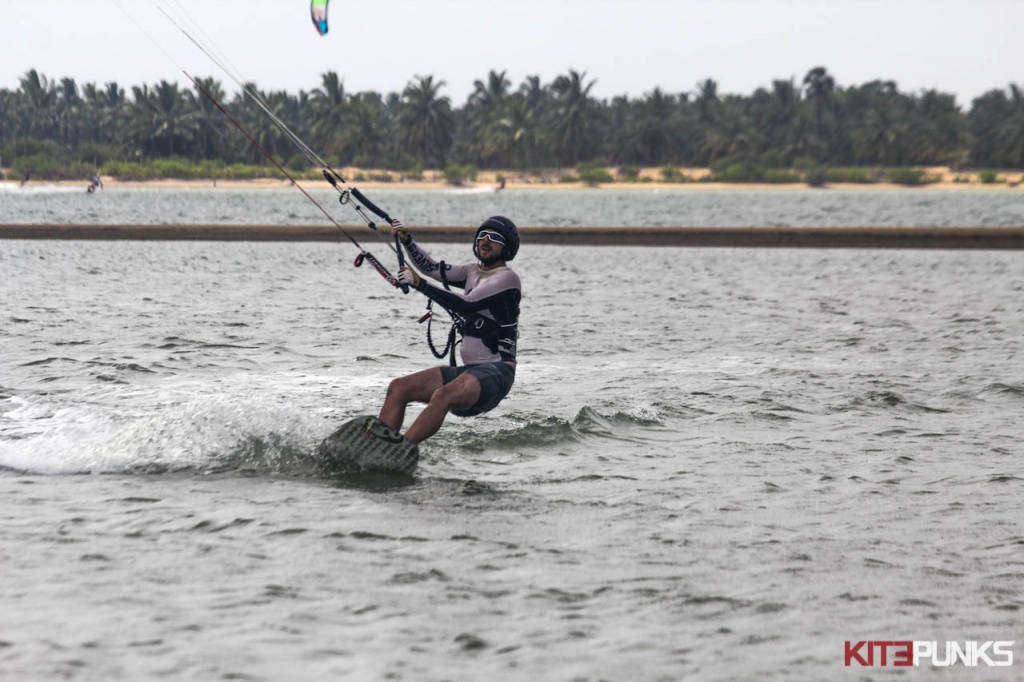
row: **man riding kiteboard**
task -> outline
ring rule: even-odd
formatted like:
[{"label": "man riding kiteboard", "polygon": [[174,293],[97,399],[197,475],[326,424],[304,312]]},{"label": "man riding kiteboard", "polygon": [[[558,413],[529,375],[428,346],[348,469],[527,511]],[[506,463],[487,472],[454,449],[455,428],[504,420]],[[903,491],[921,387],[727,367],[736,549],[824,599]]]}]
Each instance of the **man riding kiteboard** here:
[{"label": "man riding kiteboard", "polygon": [[[430,285],[408,266],[402,266],[397,278],[399,283],[415,289],[444,307],[460,321],[462,367],[434,367],[392,380],[379,415],[380,421],[397,431],[402,428],[408,403],[419,402],[428,404],[406,431],[405,438],[412,443],[419,443],[437,432],[448,413],[466,417],[485,413],[497,406],[510,390],[515,379],[519,308],[521,297],[521,278],[506,264],[516,256],[520,245],[519,234],[514,222],[502,216],[493,216],[484,221],[476,231],[473,250],[478,262],[454,266],[434,259],[412,237],[407,227],[400,221],[392,222],[392,234],[398,237],[410,259],[424,275],[443,284],[445,289]],[[464,294],[449,291],[448,286],[464,289]]]}]

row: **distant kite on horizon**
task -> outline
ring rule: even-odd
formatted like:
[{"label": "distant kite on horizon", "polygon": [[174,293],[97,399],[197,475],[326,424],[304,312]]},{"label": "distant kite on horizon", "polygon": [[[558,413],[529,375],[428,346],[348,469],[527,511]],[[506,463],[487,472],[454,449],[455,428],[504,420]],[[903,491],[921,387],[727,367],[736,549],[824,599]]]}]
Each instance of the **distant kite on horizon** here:
[{"label": "distant kite on horizon", "polygon": [[311,0],[311,17],[314,25],[321,36],[328,34],[327,13],[327,9],[329,0]]}]

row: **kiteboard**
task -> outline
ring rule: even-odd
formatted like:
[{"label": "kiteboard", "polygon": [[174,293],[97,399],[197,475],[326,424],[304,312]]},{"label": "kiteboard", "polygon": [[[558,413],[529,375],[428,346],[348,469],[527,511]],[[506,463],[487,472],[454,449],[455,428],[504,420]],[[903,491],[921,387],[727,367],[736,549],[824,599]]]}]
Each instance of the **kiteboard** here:
[{"label": "kiteboard", "polygon": [[357,474],[368,472],[378,472],[411,475],[418,464],[418,446],[408,441],[398,432],[372,416],[364,415],[346,422],[320,443],[315,453],[318,470],[323,475]]}]

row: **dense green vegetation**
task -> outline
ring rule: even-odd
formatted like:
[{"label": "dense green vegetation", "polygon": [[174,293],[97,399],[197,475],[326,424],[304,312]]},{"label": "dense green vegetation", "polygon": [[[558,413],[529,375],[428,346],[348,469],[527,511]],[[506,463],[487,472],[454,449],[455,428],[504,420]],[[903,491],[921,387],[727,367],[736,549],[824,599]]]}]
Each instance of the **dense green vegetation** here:
[{"label": "dense green vegetation", "polygon": [[[657,89],[637,99],[598,100],[590,94],[595,82],[574,70],[545,84],[533,75],[515,88],[503,72],[491,71],[459,109],[444,94],[445,82],[431,76],[415,77],[401,93],[347,92],[337,72],[323,73],[321,86],[308,93],[266,92],[251,84],[277,117],[331,164],[395,170],[407,177],[421,177],[424,168],[443,170],[450,182],[460,183],[482,169],[576,168],[567,180],[597,184],[616,180],[605,168],[618,166],[618,179],[637,179],[637,167],[661,167],[661,181],[685,181],[678,167],[711,167],[713,180],[733,182],[877,182],[882,167],[892,181],[916,185],[931,179],[913,166],[1024,169],[1024,87],[995,88],[973,101],[964,113],[951,95],[932,90],[905,94],[890,80],[840,87],[823,67],[810,70],[801,82],[778,80],[748,96],[719,94],[715,80],[699,82],[694,93],[670,94]],[[160,177],[276,177],[276,172],[201,92],[168,82],[132,87],[130,93],[115,83],[77,85],[73,79],[52,80],[32,70],[23,77],[17,90],[0,89],[0,162],[17,178],[88,178],[96,169],[127,180]],[[228,98],[221,83],[209,77],[200,81],[278,161],[299,173],[310,167],[289,138],[249,99],[236,92]]]}]

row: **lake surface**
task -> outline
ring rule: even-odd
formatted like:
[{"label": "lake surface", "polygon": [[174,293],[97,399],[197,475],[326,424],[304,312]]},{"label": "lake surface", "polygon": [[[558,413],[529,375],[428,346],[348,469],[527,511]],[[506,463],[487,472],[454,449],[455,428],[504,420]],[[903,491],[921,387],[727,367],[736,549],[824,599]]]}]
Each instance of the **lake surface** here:
[{"label": "lake surface", "polygon": [[[755,250],[524,246],[514,265],[525,283],[519,370],[511,396],[487,417],[450,421],[425,445],[414,481],[321,479],[313,475],[311,451],[342,420],[378,410],[390,378],[435,364],[418,323],[426,299],[394,291],[369,268],[352,269],[353,249],[346,244],[28,241],[0,240],[0,677],[15,679],[480,680],[862,679],[894,676],[894,670],[844,668],[845,640],[1016,641],[1014,668],[904,668],[900,679],[1020,679],[1024,633],[1024,255],[1019,252]],[[501,211],[534,225],[564,208],[566,225],[617,223],[590,203],[631,197],[601,190],[474,197],[378,193],[389,211],[438,224],[469,223],[478,215]],[[0,197],[7,220],[61,222],[119,196],[108,190],[88,196]],[[120,194],[153,219],[205,221],[207,192],[139,192]],[[734,194],[722,209],[701,209],[724,225],[749,224],[756,205],[764,223],[795,219],[770,212],[783,193]],[[301,211],[274,204],[274,191],[231,193],[245,200],[219,216],[229,223],[278,221],[250,210]],[[623,208],[614,216],[651,216],[688,216],[696,196],[677,192],[658,209]],[[879,205],[855,208],[843,194],[843,219],[808,206],[808,225],[885,213]],[[969,202],[926,224],[965,224],[981,195],[955,193]],[[446,260],[468,260],[468,244],[432,246]],[[985,209],[1016,225],[1011,203]],[[893,224],[924,212],[906,204]]]},{"label": "lake surface", "polygon": [[[367,197],[411,225],[476,225],[493,213],[510,216],[521,226],[756,227],[1024,227],[1024,189],[961,190],[919,189],[879,190],[818,190],[803,188],[756,190],[706,189],[655,189],[627,190],[607,188],[588,190],[552,188],[495,192],[488,187],[469,189],[431,189],[385,188],[366,190]],[[159,188],[108,188],[90,195],[78,188],[0,183],[0,223],[81,224],[226,224],[323,225],[326,221],[322,213],[295,188],[197,188],[174,190]],[[306,183],[310,194],[331,212],[340,225],[364,225],[355,212],[337,203],[338,192],[315,183]]]}]

